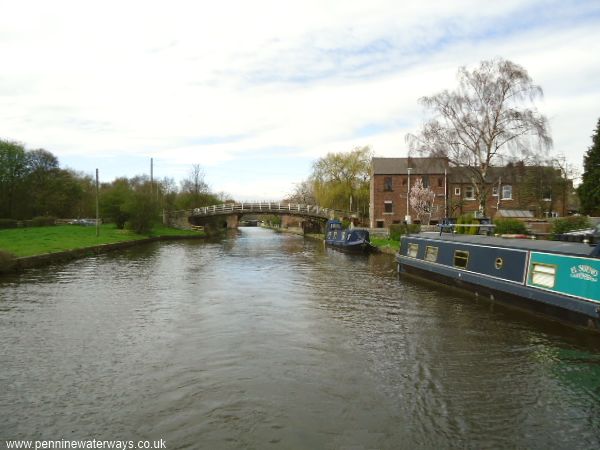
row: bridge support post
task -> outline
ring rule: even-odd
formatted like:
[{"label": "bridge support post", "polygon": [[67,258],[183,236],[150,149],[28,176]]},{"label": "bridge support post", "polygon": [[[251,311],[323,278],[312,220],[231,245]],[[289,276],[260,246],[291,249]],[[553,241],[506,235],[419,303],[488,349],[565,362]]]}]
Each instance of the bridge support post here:
[{"label": "bridge support post", "polygon": [[226,221],[227,219],[227,228],[230,229],[237,229],[239,225],[239,218],[237,214],[233,214],[235,215],[228,215]]}]

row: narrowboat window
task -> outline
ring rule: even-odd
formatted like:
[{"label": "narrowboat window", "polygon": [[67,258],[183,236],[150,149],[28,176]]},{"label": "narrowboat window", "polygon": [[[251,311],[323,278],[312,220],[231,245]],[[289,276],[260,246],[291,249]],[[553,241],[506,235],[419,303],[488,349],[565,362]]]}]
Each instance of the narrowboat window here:
[{"label": "narrowboat window", "polygon": [[532,270],[532,276],[531,280],[533,284],[537,285],[542,287],[553,288],[555,284],[556,272],[556,266],[538,263],[533,263]]},{"label": "narrowboat window", "polygon": [[466,268],[468,263],[469,253],[468,251],[456,250],[454,254],[454,266],[462,268]]},{"label": "narrowboat window", "polygon": [[503,267],[503,259],[501,257],[497,257],[495,261],[495,268],[499,270]]},{"label": "narrowboat window", "polygon": [[437,261],[438,251],[438,247],[428,246],[426,248],[425,256],[424,258],[426,261],[435,262]]},{"label": "narrowboat window", "polygon": [[407,252],[407,256],[415,258],[417,257],[419,246],[418,244],[409,244],[408,247]]}]

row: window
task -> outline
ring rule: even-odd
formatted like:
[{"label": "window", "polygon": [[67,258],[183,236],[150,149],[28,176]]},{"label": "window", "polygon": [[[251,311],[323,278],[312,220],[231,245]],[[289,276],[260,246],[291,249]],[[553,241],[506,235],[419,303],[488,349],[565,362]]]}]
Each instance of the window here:
[{"label": "window", "polygon": [[435,262],[437,261],[438,251],[438,247],[428,246],[426,248],[425,256],[424,258],[426,261]]},{"label": "window", "polygon": [[455,196],[459,196],[461,195],[461,191],[460,187],[455,187],[454,190],[454,194]]},{"label": "window", "polygon": [[392,177],[384,177],[384,191],[392,191],[393,189],[393,182]]},{"label": "window", "polygon": [[497,257],[495,261],[495,268],[498,270],[500,270],[503,266],[504,263],[502,258],[501,257]]},{"label": "window", "polygon": [[438,187],[443,187],[444,183],[443,185],[444,179],[440,177],[439,179],[438,177]]},{"label": "window", "polygon": [[492,196],[498,196],[498,187],[497,185],[492,187]]},{"label": "window", "polygon": [[417,257],[419,246],[418,244],[409,244],[408,247],[407,252],[407,256],[415,258]]},{"label": "window", "polygon": [[464,198],[468,200],[474,200],[475,198],[475,191],[473,186],[471,185],[465,187],[465,193]]},{"label": "window", "polygon": [[383,220],[376,220],[376,228],[384,228],[384,224],[385,225]]},{"label": "window", "polygon": [[393,205],[392,201],[385,201],[384,204],[384,213],[389,214],[393,213]]},{"label": "window", "polygon": [[556,270],[556,266],[548,265],[547,264],[533,263],[532,272],[531,283],[543,287],[549,288],[553,288],[555,284]]},{"label": "window", "polygon": [[468,263],[469,253],[470,252],[466,251],[456,250],[454,254],[454,266],[461,268],[466,268]]},{"label": "window", "polygon": [[512,198],[512,186],[510,185],[503,185],[502,188],[502,200],[511,200]]},{"label": "window", "polygon": [[430,184],[429,176],[427,175],[423,175],[422,178],[422,184],[424,188],[429,188]]}]

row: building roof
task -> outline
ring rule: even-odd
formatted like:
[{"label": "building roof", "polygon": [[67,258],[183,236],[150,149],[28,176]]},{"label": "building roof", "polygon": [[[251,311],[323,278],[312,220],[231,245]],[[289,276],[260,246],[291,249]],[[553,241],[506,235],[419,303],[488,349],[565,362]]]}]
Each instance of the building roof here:
[{"label": "building roof", "polygon": [[516,218],[533,218],[534,216],[532,212],[528,210],[513,210],[499,209],[496,215],[496,217]]},{"label": "building roof", "polygon": [[373,175],[388,175],[408,174],[408,168],[411,168],[411,173],[420,174],[443,174],[444,170],[448,168],[446,161],[442,158],[414,158],[410,157],[406,158],[384,158],[374,157],[372,160],[372,171]]}]

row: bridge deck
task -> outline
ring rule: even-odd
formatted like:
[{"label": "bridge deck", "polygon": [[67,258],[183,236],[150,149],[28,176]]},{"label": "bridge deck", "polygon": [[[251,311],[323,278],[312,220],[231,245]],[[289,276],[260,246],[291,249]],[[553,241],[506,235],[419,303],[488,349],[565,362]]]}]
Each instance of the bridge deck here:
[{"label": "bridge deck", "polygon": [[241,214],[253,213],[270,214],[302,215],[303,216],[328,219],[334,216],[351,216],[350,212],[321,207],[316,205],[308,205],[278,202],[242,202],[238,203],[232,203],[202,207],[186,211],[190,217],[203,217],[220,215]]}]

